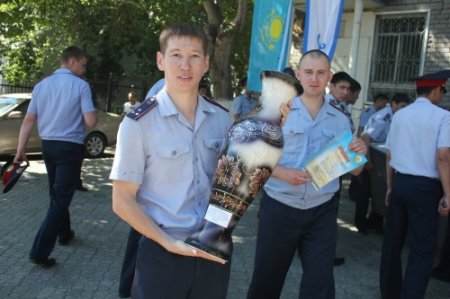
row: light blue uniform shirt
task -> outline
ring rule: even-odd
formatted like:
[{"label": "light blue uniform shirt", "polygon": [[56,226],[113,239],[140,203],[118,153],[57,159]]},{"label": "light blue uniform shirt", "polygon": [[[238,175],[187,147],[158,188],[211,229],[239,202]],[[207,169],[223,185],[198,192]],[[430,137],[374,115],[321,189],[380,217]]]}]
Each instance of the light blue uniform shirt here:
[{"label": "light blue uniform shirt", "polygon": [[393,118],[390,131],[386,141],[386,148],[390,150],[391,156],[390,166],[401,173],[432,178],[438,178],[440,177],[436,161],[436,153],[437,149],[445,147],[450,147],[450,112],[447,111],[435,105],[429,100],[423,97],[419,97],[414,103],[396,112]]},{"label": "light blue uniform shirt", "polygon": [[176,108],[164,88],[156,96],[158,102],[157,106],[136,121],[126,117],[119,128],[117,146],[110,179],[135,183],[140,185],[137,195],[138,203],[149,217],[166,232],[173,237],[183,240],[202,224],[209,200],[213,176],[216,168],[218,155],[224,135],[231,126],[231,119],[228,112],[198,96],[198,102],[194,128]]},{"label": "light blue uniform shirt", "polygon": [[393,112],[390,106],[388,106],[378,111],[370,117],[361,135],[367,135],[371,138],[373,142],[378,143],[385,142],[389,132],[393,115]]},{"label": "light blue uniform shirt", "polygon": [[165,84],[165,79],[163,78],[159,80],[150,88],[150,89],[147,93],[145,97],[145,99],[148,99],[154,96],[158,93],[164,88]]},{"label": "light blue uniform shirt", "polygon": [[87,82],[76,75],[66,68],[60,68],[50,76],[44,79],[35,86],[32,93],[32,98],[27,112],[37,115],[37,121],[40,138],[44,140],[52,140],[65,141],[83,144],[86,133],[85,128],[83,113],[92,112],[96,110],[93,104],[92,96],[90,88]]},{"label": "light blue uniform shirt", "polygon": [[248,113],[254,109],[258,103],[258,101],[257,100],[250,97],[245,93],[243,93],[236,97],[233,102],[233,111],[234,115],[238,115],[238,117],[242,116]]},{"label": "light blue uniform shirt", "polygon": [[[283,128],[284,140],[284,146],[282,154],[278,164],[283,167],[301,170],[304,163],[312,157],[330,141],[335,137],[340,135],[346,131],[350,131],[350,126],[347,118],[343,113],[332,106],[328,101],[324,101],[324,103],[315,119],[313,119],[302,102],[299,97],[293,99],[293,104]],[[319,190],[316,190],[311,183],[299,185],[292,185],[282,180],[271,177],[265,185],[265,191],[273,198],[289,206],[300,209],[308,209],[318,206],[331,199],[334,194],[339,188],[339,179],[335,179]]]},{"label": "light blue uniform shirt", "polygon": [[328,94],[325,95],[325,100],[330,103],[334,106],[336,107],[347,116],[350,125],[351,131],[353,134],[355,132],[355,128],[351,114],[350,110],[347,103],[343,101],[339,101],[332,96],[334,95]]},{"label": "light blue uniform shirt", "polygon": [[360,128],[364,128],[368,121],[371,116],[376,112],[377,112],[374,107],[375,106],[372,106],[366,109],[361,113],[359,125]]}]

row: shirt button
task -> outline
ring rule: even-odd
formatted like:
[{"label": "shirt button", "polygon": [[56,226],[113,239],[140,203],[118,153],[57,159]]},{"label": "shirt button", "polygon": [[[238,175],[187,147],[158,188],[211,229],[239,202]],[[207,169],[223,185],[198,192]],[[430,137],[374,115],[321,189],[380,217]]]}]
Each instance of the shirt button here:
[{"label": "shirt button", "polygon": [[174,149],[171,153],[172,156],[175,156],[177,153],[176,149],[175,151]]}]

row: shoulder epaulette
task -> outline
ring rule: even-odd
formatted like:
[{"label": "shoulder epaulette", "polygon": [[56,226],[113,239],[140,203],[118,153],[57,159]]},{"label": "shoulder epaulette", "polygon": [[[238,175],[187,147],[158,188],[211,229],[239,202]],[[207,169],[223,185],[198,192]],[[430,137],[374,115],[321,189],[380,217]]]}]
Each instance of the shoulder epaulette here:
[{"label": "shoulder epaulette", "polygon": [[335,105],[332,101],[329,102],[330,106],[331,106],[340,112],[347,116],[347,114],[339,105]]},{"label": "shoulder epaulette", "polygon": [[155,97],[153,97],[146,100],[142,103],[135,109],[127,114],[127,117],[137,121],[137,120],[150,111],[155,107],[156,107],[158,103]]},{"label": "shoulder epaulette", "polygon": [[384,121],[390,121],[391,117],[391,113],[387,113],[383,118]]},{"label": "shoulder epaulette", "polygon": [[206,100],[208,102],[218,107],[219,107],[227,112],[229,112],[229,110],[225,107],[220,104],[214,100],[207,98],[203,96],[201,97]]}]

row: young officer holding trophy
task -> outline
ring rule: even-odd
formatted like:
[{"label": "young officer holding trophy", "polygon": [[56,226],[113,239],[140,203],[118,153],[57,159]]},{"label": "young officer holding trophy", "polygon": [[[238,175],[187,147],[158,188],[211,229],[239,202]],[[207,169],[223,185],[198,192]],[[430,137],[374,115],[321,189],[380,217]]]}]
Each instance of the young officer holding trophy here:
[{"label": "young officer holding trophy", "polygon": [[136,270],[132,293],[133,298],[225,298],[229,280],[230,262],[225,265],[209,260],[209,256],[186,245],[183,240],[202,224],[209,197],[212,179],[221,142],[232,121],[226,110],[198,95],[198,86],[201,79],[208,69],[209,59],[207,52],[207,37],[201,29],[188,24],[171,26],[163,30],[160,36],[160,50],[157,54],[157,66],[165,75],[165,88],[158,93],[154,101],[147,101],[123,120],[119,130],[116,154],[110,178],[113,180],[113,210],[143,236],[140,241],[137,255]]},{"label": "young officer holding trophy", "polygon": [[[317,191],[313,186],[309,174],[302,170],[302,165],[330,141],[346,131],[350,131],[350,125],[346,116],[324,99],[325,88],[331,78],[330,63],[328,56],[319,50],[310,50],[302,56],[297,75],[304,90],[302,95],[294,99],[283,129],[285,143],[282,155],[265,187],[261,203],[253,277],[248,292],[248,299],[271,298],[279,298],[285,278],[295,253],[297,252],[302,262],[303,273],[299,298],[335,298],[333,267],[336,244],[337,226],[336,221],[338,200],[333,200],[333,196],[339,187],[339,180],[335,179]],[[355,139],[349,145],[349,151],[366,154],[367,149],[362,139]],[[351,172],[356,175],[363,169],[359,167]]]}]

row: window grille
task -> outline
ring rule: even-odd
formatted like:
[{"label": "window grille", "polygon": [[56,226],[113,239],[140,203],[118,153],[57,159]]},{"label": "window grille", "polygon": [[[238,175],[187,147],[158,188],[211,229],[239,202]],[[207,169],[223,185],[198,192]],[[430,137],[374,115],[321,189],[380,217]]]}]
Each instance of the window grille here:
[{"label": "window grille", "polygon": [[373,100],[374,96],[379,93],[385,93],[390,97],[397,92],[403,92],[409,94],[412,100],[415,96],[415,88],[414,83],[408,80],[411,77],[418,76],[423,57],[422,52],[425,40],[427,19],[427,14],[416,13],[414,14],[390,15],[378,15],[376,21],[375,36],[369,87],[369,99]]}]

